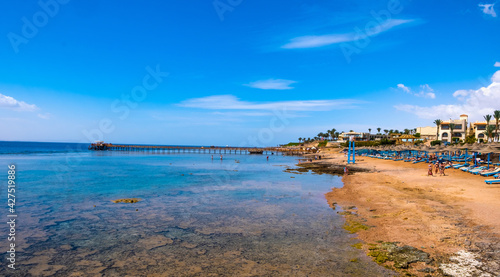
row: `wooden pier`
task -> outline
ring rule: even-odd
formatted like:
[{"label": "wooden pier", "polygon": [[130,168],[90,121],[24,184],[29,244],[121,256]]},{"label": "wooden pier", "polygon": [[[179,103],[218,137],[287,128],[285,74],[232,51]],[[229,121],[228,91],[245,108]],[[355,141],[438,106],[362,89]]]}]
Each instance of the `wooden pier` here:
[{"label": "wooden pier", "polygon": [[254,147],[220,147],[212,146],[208,147],[194,146],[171,146],[149,145],[133,145],[115,144],[98,142],[96,143],[92,143],[88,148],[89,150],[98,151],[137,151],[159,153],[195,153],[218,154],[268,154],[281,153],[285,155],[301,155],[309,153],[311,151],[296,149],[292,149],[277,147],[266,147],[262,148]]}]

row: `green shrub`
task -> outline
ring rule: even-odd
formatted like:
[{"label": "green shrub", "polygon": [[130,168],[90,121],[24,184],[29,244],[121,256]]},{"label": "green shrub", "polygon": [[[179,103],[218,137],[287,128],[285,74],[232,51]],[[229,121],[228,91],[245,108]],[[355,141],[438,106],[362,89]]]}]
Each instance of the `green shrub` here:
[{"label": "green shrub", "polygon": [[395,144],[395,140],[390,140],[386,138],[380,140],[380,145],[391,145]]},{"label": "green shrub", "polygon": [[[355,147],[362,147],[360,146],[368,147],[379,146],[381,144],[380,141],[356,141],[355,143]],[[343,147],[349,147],[349,143],[348,142],[340,144]]]},{"label": "green shrub", "polygon": [[329,141],[323,140],[325,141],[322,141],[318,143],[318,147],[326,147],[326,146],[328,142]]},{"label": "green shrub", "polygon": [[435,141],[431,141],[431,146],[440,145],[441,145],[441,141],[439,140],[433,140]]},{"label": "green shrub", "polygon": [[472,133],[466,137],[465,142],[466,143],[471,144],[476,142],[475,133]]},{"label": "green shrub", "polygon": [[298,146],[302,144],[299,143],[291,142],[289,143],[284,145],[280,145],[285,147],[288,146]]}]

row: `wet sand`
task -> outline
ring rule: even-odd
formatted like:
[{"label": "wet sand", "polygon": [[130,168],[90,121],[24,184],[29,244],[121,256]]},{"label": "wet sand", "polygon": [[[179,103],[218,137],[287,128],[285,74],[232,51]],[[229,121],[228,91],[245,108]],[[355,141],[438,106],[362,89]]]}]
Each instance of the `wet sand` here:
[{"label": "wet sand", "polygon": [[[484,180],[489,178],[466,173],[455,169],[446,169],[446,176],[427,176],[427,164],[423,163],[416,164],[400,161],[384,160],[358,156],[356,165],[348,165],[351,174],[343,177],[344,187],[334,189],[325,195],[329,204],[346,217],[346,229],[356,232],[364,243],[359,246],[377,261],[384,266],[394,268],[395,263],[386,257],[378,257],[380,248],[384,248],[382,242],[398,242],[398,246],[411,246],[429,254],[432,262],[415,262],[395,269],[402,273],[410,273],[419,276],[441,276],[443,272],[460,275],[467,271],[472,274],[492,274],[487,276],[500,276],[500,185],[486,185]],[[342,154],[332,152],[328,154],[321,153],[323,159],[312,163],[333,168],[334,173],[345,166],[347,158]],[[448,259],[461,250],[465,250],[473,256],[477,255],[478,265],[465,261],[460,265]]]}]

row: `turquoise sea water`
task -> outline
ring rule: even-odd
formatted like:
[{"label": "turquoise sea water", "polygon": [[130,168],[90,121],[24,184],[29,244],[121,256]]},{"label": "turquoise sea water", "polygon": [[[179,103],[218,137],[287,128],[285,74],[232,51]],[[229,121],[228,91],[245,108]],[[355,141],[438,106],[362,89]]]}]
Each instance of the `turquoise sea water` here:
[{"label": "turquoise sea water", "polygon": [[[102,151],[98,152],[86,151],[83,145],[32,145],[0,143],[0,164],[2,180],[1,197],[5,203],[2,213],[7,222],[7,165],[16,164],[16,270],[7,268],[6,253],[0,271],[1,276],[199,276],[215,275],[236,276],[385,276],[389,273],[366,257],[363,252],[350,246],[358,241],[342,229],[343,219],[327,205],[324,194],[332,188],[342,186],[340,178],[333,175],[293,174],[282,171],[298,162],[296,157],[272,155],[267,162],[265,155],[224,155],[222,162],[216,155],[212,161],[210,154],[156,154]],[[115,204],[110,200],[135,197],[143,200],[132,204]],[[0,239],[1,252],[5,253],[8,249],[7,235]],[[0,230],[2,234],[8,234],[8,226],[4,225]]]}]

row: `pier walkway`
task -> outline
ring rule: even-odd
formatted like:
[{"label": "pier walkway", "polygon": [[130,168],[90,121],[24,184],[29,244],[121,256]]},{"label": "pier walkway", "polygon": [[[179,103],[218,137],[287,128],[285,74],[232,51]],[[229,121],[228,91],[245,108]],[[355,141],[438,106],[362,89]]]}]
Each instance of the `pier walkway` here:
[{"label": "pier walkway", "polygon": [[150,145],[136,145],[114,144],[97,142],[99,143],[92,143],[88,148],[89,150],[100,151],[147,151],[161,153],[159,152],[168,153],[191,153],[236,154],[266,154],[281,153],[285,155],[300,155],[312,152],[305,150],[284,148],[280,147],[266,147],[262,148],[254,147],[222,147],[212,146],[208,147],[198,146],[172,146]]}]

